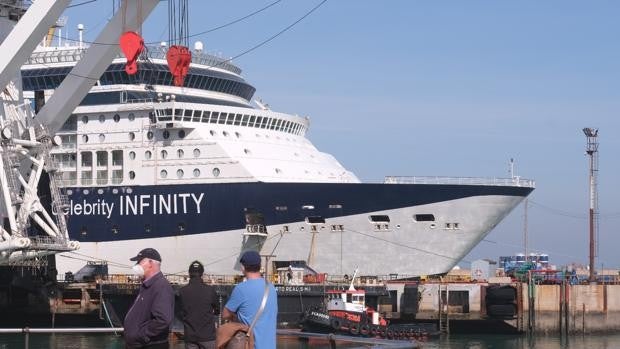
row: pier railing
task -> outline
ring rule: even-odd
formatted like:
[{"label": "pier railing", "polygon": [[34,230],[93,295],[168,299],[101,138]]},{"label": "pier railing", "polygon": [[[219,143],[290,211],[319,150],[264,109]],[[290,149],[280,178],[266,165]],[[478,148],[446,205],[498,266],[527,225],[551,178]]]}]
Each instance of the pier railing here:
[{"label": "pier railing", "polygon": [[384,184],[437,184],[460,185],[483,185],[506,186],[528,187],[533,188],[535,187],[535,180],[523,179],[519,177],[507,178],[496,178],[474,177],[452,177],[430,176],[386,176],[384,180]]}]

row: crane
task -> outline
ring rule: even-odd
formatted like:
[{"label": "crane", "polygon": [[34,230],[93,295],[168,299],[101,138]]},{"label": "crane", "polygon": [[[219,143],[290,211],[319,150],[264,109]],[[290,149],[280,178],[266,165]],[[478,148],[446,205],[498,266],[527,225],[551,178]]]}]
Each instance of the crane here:
[{"label": "crane", "polygon": [[[0,214],[4,221],[0,229],[0,265],[10,265],[36,263],[44,256],[79,249],[79,242],[70,240],[63,211],[68,207],[68,199],[60,190],[60,179],[56,174],[57,165],[53,162],[50,153],[52,147],[61,143],[55,135],[71,113],[79,104],[119,52],[118,40],[126,22],[138,27],[157,5],[160,0],[141,0],[141,6],[125,6],[126,11],[117,11],[78,63],[55,91],[43,108],[36,114],[23,102],[19,75],[21,66],[27,59],[70,2],[70,0],[37,0],[24,12],[17,12],[18,21],[8,33],[0,31],[0,37],[5,36],[0,48],[0,86],[7,86],[1,95],[0,122]],[[45,170],[49,176],[50,195],[52,199],[51,210],[57,214],[54,220],[41,201],[38,190]],[[0,10],[15,9],[15,0],[0,0]],[[9,21],[9,16],[1,20]]]}]

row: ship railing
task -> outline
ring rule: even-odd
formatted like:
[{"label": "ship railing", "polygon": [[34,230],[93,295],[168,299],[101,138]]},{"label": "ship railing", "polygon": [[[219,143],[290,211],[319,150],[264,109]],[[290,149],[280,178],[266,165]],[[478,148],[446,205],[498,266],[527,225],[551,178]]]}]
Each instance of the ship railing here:
[{"label": "ship railing", "polygon": [[519,178],[521,177],[505,178],[468,177],[452,177],[430,176],[386,176],[384,180],[384,184],[436,184],[459,185],[483,185],[506,186],[513,186],[535,188],[535,180]]}]

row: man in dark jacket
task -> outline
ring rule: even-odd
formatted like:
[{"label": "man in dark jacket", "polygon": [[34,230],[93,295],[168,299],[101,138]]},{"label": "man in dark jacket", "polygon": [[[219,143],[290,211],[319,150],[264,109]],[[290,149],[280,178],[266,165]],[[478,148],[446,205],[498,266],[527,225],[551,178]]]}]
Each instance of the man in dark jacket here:
[{"label": "man in dark jacket", "polygon": [[179,290],[179,294],[184,326],[184,340],[186,349],[215,349],[215,341],[216,337],[215,326],[215,315],[219,314],[219,302],[214,287],[204,284],[202,277],[204,273],[204,267],[200,262],[195,261],[190,264],[189,269],[190,280],[188,284]]},{"label": "man in dark jacket", "polygon": [[124,321],[124,336],[127,349],[143,348],[156,349],[168,349],[168,342],[169,330],[173,320],[174,308],[174,291],[160,270],[161,256],[155,249],[147,248],[139,252],[137,256],[129,259],[136,262],[133,268],[135,273],[144,278],[138,296],[129,310]]}]

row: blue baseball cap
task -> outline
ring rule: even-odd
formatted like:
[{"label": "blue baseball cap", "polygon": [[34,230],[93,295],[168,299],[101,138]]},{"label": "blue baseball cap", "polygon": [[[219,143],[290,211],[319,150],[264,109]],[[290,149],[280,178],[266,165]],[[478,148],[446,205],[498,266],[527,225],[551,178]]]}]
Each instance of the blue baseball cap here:
[{"label": "blue baseball cap", "polygon": [[249,250],[251,251],[245,251],[242,255],[240,259],[240,263],[245,266],[259,266],[261,263],[261,258],[258,252],[253,250]]}]

